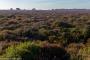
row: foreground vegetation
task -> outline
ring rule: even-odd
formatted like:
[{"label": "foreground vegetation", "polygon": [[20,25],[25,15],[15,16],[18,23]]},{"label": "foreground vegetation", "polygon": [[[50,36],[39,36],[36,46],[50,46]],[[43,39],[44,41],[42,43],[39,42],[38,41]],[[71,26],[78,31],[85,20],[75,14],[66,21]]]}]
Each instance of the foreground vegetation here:
[{"label": "foreground vegetation", "polygon": [[6,48],[1,51],[0,50],[1,55],[0,53],[0,59],[8,60],[12,59],[10,60],[54,60],[52,59],[57,60],[89,60],[90,59],[89,54],[90,56],[90,46],[85,45],[83,44],[79,44],[73,43],[68,45],[68,47],[64,48],[66,47],[61,46],[61,44],[59,43],[50,43],[46,41],[36,41],[30,42],[32,41],[25,41],[27,42],[23,42],[16,44],[14,44]]}]

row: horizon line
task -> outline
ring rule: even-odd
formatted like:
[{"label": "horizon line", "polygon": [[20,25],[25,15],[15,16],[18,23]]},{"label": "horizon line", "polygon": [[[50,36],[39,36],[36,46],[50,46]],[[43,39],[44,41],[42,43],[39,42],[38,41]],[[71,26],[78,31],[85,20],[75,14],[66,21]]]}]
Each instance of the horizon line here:
[{"label": "horizon line", "polygon": [[[31,9],[25,8],[18,8],[21,10],[52,10],[65,9],[80,9],[85,10],[89,10],[90,8],[54,8],[48,9],[44,9],[32,8]],[[6,9],[2,8],[4,9],[0,8],[0,10],[17,10],[17,8],[7,8]]]}]

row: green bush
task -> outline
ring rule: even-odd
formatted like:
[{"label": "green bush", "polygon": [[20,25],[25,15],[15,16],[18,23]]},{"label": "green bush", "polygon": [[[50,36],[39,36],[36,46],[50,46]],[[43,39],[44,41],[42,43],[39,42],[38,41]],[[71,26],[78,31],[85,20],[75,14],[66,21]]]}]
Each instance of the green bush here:
[{"label": "green bush", "polygon": [[23,42],[25,43],[21,43],[18,45],[9,47],[6,49],[6,53],[4,54],[2,54],[4,55],[0,57],[3,58],[7,58],[7,60],[11,60],[9,59],[13,60],[16,59],[16,60],[20,58],[20,59],[27,60],[33,60],[34,58],[34,57],[38,51],[39,51],[37,46],[36,46],[30,42]]}]

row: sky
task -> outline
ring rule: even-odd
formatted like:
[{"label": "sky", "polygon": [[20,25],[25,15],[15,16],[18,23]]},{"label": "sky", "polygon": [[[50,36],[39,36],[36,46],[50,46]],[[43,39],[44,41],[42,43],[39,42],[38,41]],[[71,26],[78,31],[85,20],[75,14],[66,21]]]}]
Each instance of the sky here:
[{"label": "sky", "polygon": [[83,9],[87,8],[85,9],[90,9],[90,0],[0,0],[0,9],[4,9],[15,8],[28,9],[36,8],[39,9],[61,9],[62,8],[67,9],[71,9],[75,8],[79,9]]}]

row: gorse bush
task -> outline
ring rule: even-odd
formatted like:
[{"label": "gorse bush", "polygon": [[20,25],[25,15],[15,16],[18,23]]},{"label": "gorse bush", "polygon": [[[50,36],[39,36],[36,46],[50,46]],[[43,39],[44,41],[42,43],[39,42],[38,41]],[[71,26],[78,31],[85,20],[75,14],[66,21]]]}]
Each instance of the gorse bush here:
[{"label": "gorse bush", "polygon": [[70,55],[70,60],[90,60],[90,45],[79,44],[73,43],[68,45],[67,51]]},{"label": "gorse bush", "polygon": [[85,46],[84,48],[80,49],[78,55],[79,53],[79,55],[82,59],[83,60],[90,60],[90,46]]},{"label": "gorse bush", "polygon": [[21,43],[18,45],[9,47],[6,49],[6,53],[1,56],[0,58],[7,58],[7,60],[12,59],[13,60],[13,58],[16,59],[21,59],[26,60],[30,59],[28,60],[33,60],[35,55],[38,53],[38,48],[40,48],[34,45],[30,42],[23,42],[25,43]]}]

